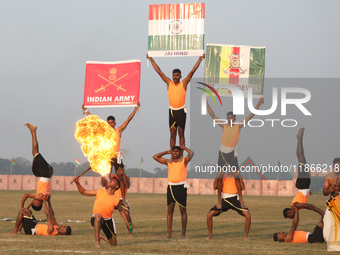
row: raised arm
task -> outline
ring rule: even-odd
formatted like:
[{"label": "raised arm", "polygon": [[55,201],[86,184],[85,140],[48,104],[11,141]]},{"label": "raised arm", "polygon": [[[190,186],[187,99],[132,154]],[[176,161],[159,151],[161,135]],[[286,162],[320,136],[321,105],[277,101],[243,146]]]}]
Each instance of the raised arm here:
[{"label": "raised arm", "polygon": [[51,204],[50,200],[51,196],[50,195],[47,197],[47,201],[49,209],[49,213],[51,216],[51,220],[53,225],[58,225],[55,217],[54,211]]},{"label": "raised arm", "polygon": [[169,160],[163,157],[163,156],[167,154],[171,154],[171,150],[166,150],[168,151],[161,152],[157,154],[154,155],[153,158],[155,160],[162,164],[167,165],[167,164]]},{"label": "raised arm", "polygon": [[187,87],[187,86],[192,78],[192,76],[193,76],[195,72],[198,68],[201,62],[205,57],[205,54],[202,54],[204,55],[200,56],[198,60],[191,71],[189,73],[185,79],[183,79],[183,83],[185,90]]},{"label": "raised arm", "polygon": [[[238,124],[241,129],[245,124],[249,122],[249,120],[251,120],[255,115],[256,114],[252,113],[245,119],[244,123]],[[263,104],[264,100],[263,98],[260,98],[255,108],[257,111],[262,104]]]},{"label": "raised arm", "polygon": [[44,209],[45,213],[47,217],[47,225],[48,227],[47,232],[49,235],[53,233],[54,229],[52,218],[50,211],[47,207],[46,202],[46,200],[43,201]]},{"label": "raised arm", "polygon": [[86,112],[87,115],[91,115],[91,114],[88,110],[84,105],[82,105],[83,113],[84,115]]},{"label": "raised arm", "polygon": [[292,226],[289,233],[288,234],[285,238],[285,242],[290,242],[292,241],[294,236],[294,232],[295,232],[299,223],[299,214],[298,210],[294,209],[296,210],[295,213],[294,218],[292,224]]},{"label": "raised arm", "polygon": [[168,86],[171,81],[161,70],[158,65],[157,65],[152,57],[149,57],[147,54],[147,58],[151,63],[156,72],[157,72],[163,81],[164,81]]},{"label": "raised arm", "polygon": [[316,212],[322,216],[324,215],[325,211],[319,208],[312,204],[306,203],[302,203],[296,202],[292,205],[296,208],[299,209],[304,209],[311,210]]},{"label": "raised arm", "polygon": [[136,107],[135,107],[133,111],[129,116],[125,122],[119,127],[118,128],[119,131],[122,132],[124,131],[129,123],[135,115],[135,114],[139,108],[140,107],[140,103],[139,101]]},{"label": "raised arm", "polygon": [[[212,118],[216,120],[217,119],[219,119],[214,113],[211,108],[208,102],[207,103],[207,109],[209,114]],[[223,128],[223,124],[217,124],[222,128]]]},{"label": "raised arm", "polygon": [[182,147],[180,148],[186,151],[188,155],[184,158],[185,162],[184,163],[186,167],[187,165],[193,157],[194,156],[194,152],[193,151],[186,147]]},{"label": "raised arm", "polygon": [[96,196],[97,192],[97,190],[85,190],[81,185],[79,182],[79,178],[77,175],[75,178],[74,176],[73,182],[77,184],[76,185],[78,189],[78,190],[82,195],[91,196]]}]

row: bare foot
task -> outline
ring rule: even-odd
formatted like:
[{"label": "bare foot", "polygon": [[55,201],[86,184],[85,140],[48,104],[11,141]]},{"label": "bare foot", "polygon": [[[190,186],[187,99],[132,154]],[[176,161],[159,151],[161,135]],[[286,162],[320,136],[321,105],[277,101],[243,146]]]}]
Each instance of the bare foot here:
[{"label": "bare foot", "polygon": [[20,234],[20,232],[15,230],[14,230],[10,232],[10,234],[15,235],[16,234]]},{"label": "bare foot", "polygon": [[100,248],[100,243],[98,242],[96,242],[95,246],[96,248]]},{"label": "bare foot", "polygon": [[29,128],[29,129],[31,132],[35,132],[37,130],[37,126],[35,126],[29,123],[25,123],[24,125]]},{"label": "bare foot", "polygon": [[167,239],[171,239],[172,237],[171,233],[170,235],[169,233],[167,236]]},{"label": "bare foot", "polygon": [[212,235],[210,235],[205,239],[210,240],[212,239]]},{"label": "bare foot", "polygon": [[107,236],[101,235],[99,236],[101,240],[103,240],[107,243],[109,243],[109,240],[105,237]]},{"label": "bare foot", "polygon": [[306,128],[300,128],[297,135],[296,136],[297,139],[303,138],[302,137],[304,133],[304,129]]},{"label": "bare foot", "polygon": [[245,238],[244,236],[243,241],[251,241],[246,237]]},{"label": "bare foot", "polygon": [[181,235],[180,239],[185,239],[186,238],[185,235]]}]

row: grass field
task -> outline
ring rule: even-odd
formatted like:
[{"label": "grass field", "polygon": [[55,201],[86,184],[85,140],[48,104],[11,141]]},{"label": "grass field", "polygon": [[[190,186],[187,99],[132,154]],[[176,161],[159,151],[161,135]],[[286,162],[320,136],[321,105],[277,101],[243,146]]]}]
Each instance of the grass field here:
[{"label": "grass field", "polygon": [[[215,205],[216,197],[205,195],[188,195],[188,217],[187,238],[183,240],[179,238],[181,231],[179,210],[176,205],[173,226],[173,236],[171,240],[166,239],[167,232],[166,225],[166,194],[127,194],[132,210],[131,214],[135,227],[132,238],[127,237],[127,230],[118,212],[114,213],[117,230],[117,236],[118,246],[113,247],[102,241],[100,249],[94,247],[94,231],[89,221],[91,216],[94,197],[85,197],[76,192],[58,192],[54,191],[51,199],[58,222],[63,222],[72,227],[72,236],[44,236],[12,235],[8,234],[14,227],[14,222],[0,222],[0,254],[106,254],[110,253],[121,254],[268,254],[326,254],[326,244],[289,244],[274,242],[271,237],[275,231],[289,231],[291,224],[291,220],[285,220],[282,215],[282,209],[291,203],[292,197],[257,197],[249,196],[245,197],[245,202],[252,214],[252,224],[249,235],[250,242],[243,242],[244,219],[233,211],[229,211],[214,219],[213,240],[207,240],[206,215],[210,208]],[[0,218],[9,217],[15,219],[20,206],[23,191],[0,191]],[[320,218],[316,213],[304,210],[300,214],[300,224],[297,230],[312,231]],[[320,195],[314,195],[309,198],[309,202],[324,209],[326,198]],[[46,219],[43,210],[34,214],[37,219]],[[67,223],[68,220],[85,220],[85,223]]]}]

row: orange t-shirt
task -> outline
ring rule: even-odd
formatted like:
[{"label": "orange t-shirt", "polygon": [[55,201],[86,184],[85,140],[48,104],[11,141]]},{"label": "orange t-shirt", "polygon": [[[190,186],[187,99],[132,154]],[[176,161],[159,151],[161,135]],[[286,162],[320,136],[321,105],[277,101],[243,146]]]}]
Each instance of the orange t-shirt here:
[{"label": "orange t-shirt", "polygon": [[309,197],[309,193],[305,196],[303,196],[302,192],[297,192],[297,193],[292,202],[292,206],[295,202],[303,203],[307,203]]},{"label": "orange t-shirt", "polygon": [[306,243],[308,242],[307,237],[307,232],[303,231],[294,231],[293,240],[290,242],[287,243]]},{"label": "orange t-shirt", "polygon": [[187,176],[187,168],[184,163],[185,160],[183,158],[181,161],[177,162],[168,163],[168,182],[177,183],[185,181]]},{"label": "orange t-shirt", "polygon": [[170,107],[175,108],[180,108],[184,106],[185,104],[186,92],[185,88],[184,90],[183,82],[178,83],[180,84],[175,85],[173,81],[171,81],[168,87],[168,95],[169,103]]},{"label": "orange t-shirt", "polygon": [[224,177],[223,180],[223,184],[222,193],[234,194],[238,194],[238,191],[236,186],[235,179],[234,177]]},{"label": "orange t-shirt", "polygon": [[50,192],[50,186],[51,186],[50,182],[44,182],[40,180],[39,181],[37,187],[37,189],[36,194],[38,195],[40,193],[45,194],[49,194]]},{"label": "orange t-shirt", "polygon": [[232,127],[227,124],[226,123],[223,127],[222,135],[221,144],[226,147],[236,147],[236,146],[238,142],[240,133],[239,127],[240,126],[236,124],[232,126]]},{"label": "orange t-shirt", "polygon": [[48,225],[44,224],[37,224],[36,227],[36,234],[39,235],[49,236],[52,235],[58,235],[58,231],[57,230],[58,226],[57,225],[53,225],[54,229],[52,233],[50,234],[47,233],[48,227]]},{"label": "orange t-shirt", "polygon": [[120,198],[115,194],[111,195],[107,194],[106,190],[104,189],[98,189],[95,201],[93,208],[93,214],[101,214],[103,218],[111,218],[116,206],[120,203]]}]

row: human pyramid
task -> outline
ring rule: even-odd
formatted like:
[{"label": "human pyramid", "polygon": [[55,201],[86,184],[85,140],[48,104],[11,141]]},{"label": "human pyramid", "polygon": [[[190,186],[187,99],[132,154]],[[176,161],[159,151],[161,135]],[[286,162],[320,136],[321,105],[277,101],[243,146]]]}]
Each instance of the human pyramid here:
[{"label": "human pyramid", "polygon": [[[166,76],[152,58],[147,56],[156,72],[167,85],[167,89],[170,107],[169,111],[170,149],[156,154],[152,157],[158,162],[168,166],[167,208],[167,227],[168,233],[167,238],[172,238],[172,226],[175,204],[178,203],[180,209],[182,229],[181,238],[185,238],[188,217],[186,208],[187,202],[187,188],[186,184],[187,166],[195,153],[185,146],[185,135],[186,111],[185,102],[187,87],[190,81],[205,55],[203,53],[186,78],[181,81],[181,73],[180,69],[173,69],[172,80]],[[122,125],[116,128],[116,122],[113,116],[107,117],[107,122],[115,131],[119,138],[115,150],[119,155],[111,160],[111,169],[115,167],[115,175],[103,176],[101,182],[103,187],[96,190],[87,190],[80,184],[78,176],[73,179],[79,192],[83,195],[96,197],[93,208],[91,223],[94,228],[95,236],[95,246],[100,248],[100,241],[103,240],[113,246],[117,245],[115,223],[112,215],[115,209],[119,211],[127,227],[128,235],[132,235],[134,226],[131,219],[129,205],[126,199],[126,195],[130,185],[130,180],[125,171],[119,147],[122,133],[127,127],[140,107],[139,102],[133,111]],[[239,172],[232,169],[239,169],[236,149],[241,129],[254,116],[253,112],[242,122],[236,124],[236,115],[228,111],[227,116],[228,123],[219,124],[222,129],[221,145],[219,151],[218,164],[221,169],[230,169],[230,171],[219,172],[214,181],[214,188],[217,192],[217,204],[210,209],[207,215],[208,240],[212,238],[213,218],[231,209],[245,218],[245,229],[243,239],[247,242],[251,223],[251,214],[243,200],[242,191],[246,188]],[[40,178],[37,188],[36,194],[26,193],[22,199],[13,234],[20,234],[22,227],[27,235],[71,235],[71,227],[57,224],[51,202],[50,185],[50,180],[53,174],[53,170],[40,153],[37,138],[37,127],[27,122],[25,126],[30,130],[32,138],[32,149],[33,159],[32,170],[34,175]],[[292,226],[289,233],[281,232],[275,233],[273,237],[274,241],[293,243],[304,243],[325,242],[323,232],[325,211],[307,202],[309,196],[310,174],[304,154],[303,143],[304,128],[301,128],[297,135],[297,157],[299,162],[298,177],[296,181],[297,193],[293,200],[291,207],[284,209],[283,214],[285,218],[293,219]],[[302,209],[312,210],[321,215],[321,219],[312,233],[301,231],[296,231],[299,221],[299,212]],[[323,190],[324,195],[337,196],[339,184],[339,171],[330,174],[326,177]],[[30,208],[38,212],[43,206],[47,219],[47,224],[38,224]],[[219,119],[208,104],[207,105],[208,114],[214,119]],[[333,167],[340,169],[340,157],[333,160]],[[260,98],[255,108],[259,109],[264,102],[263,98]],[[83,105],[83,113],[91,114]],[[28,206],[24,206],[27,199],[32,199]],[[179,139],[179,146],[176,145],[177,132]],[[166,154],[170,154],[170,159],[164,158]],[[183,151],[188,154],[184,158]],[[102,228],[104,235],[100,233]]]}]

